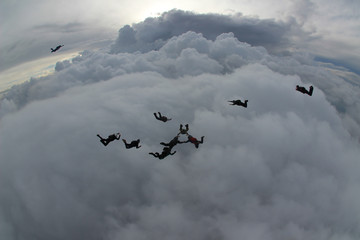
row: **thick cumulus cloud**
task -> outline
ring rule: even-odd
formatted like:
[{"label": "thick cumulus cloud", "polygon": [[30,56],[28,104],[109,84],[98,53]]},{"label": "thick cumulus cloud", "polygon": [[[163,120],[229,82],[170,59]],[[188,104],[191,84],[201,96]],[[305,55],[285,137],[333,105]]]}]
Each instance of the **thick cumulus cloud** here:
[{"label": "thick cumulus cloud", "polygon": [[[102,239],[106,240],[129,239],[237,239],[330,239],[359,239],[360,235],[360,195],[358,171],[359,142],[351,137],[348,126],[339,113],[339,107],[345,106],[342,112],[358,127],[356,120],[350,112],[351,104],[341,105],[337,97],[347,93],[349,102],[359,99],[345,80],[319,66],[315,66],[312,59],[304,55],[289,57],[273,57],[262,47],[253,47],[240,41],[230,33],[222,34],[211,40],[198,33],[189,32],[169,39],[157,51],[112,54],[101,52],[85,52],[71,61],[57,62],[55,75],[32,80],[11,89],[1,102],[0,151],[0,238],[33,240],[52,239]],[[189,133],[198,138],[205,136],[205,141],[197,150],[191,143],[175,145],[176,154],[160,161],[147,153],[162,151],[161,141],[169,141],[177,134],[180,123],[190,125]],[[142,148],[126,150],[121,141],[114,141],[104,148],[95,134],[107,135],[119,131],[126,140],[141,139]],[[296,84],[307,86],[315,84],[314,95],[310,97],[295,91]],[[226,101],[239,98],[249,100],[247,109],[230,105]],[[161,112],[174,119],[166,123],[155,120],[153,112]]]},{"label": "thick cumulus cloud", "polygon": [[148,18],[144,21],[131,26],[127,25],[120,29],[118,37],[116,41],[112,46],[111,50],[113,53],[138,51],[145,52],[158,49],[166,43],[171,37],[180,35],[189,31],[201,33],[208,39],[213,40],[219,35],[225,32],[233,32],[236,38],[243,42],[246,42],[252,45],[265,47],[272,52],[282,52],[287,50],[291,45],[294,37],[305,39],[309,38],[308,34],[303,31],[294,19],[290,19],[286,22],[276,21],[272,19],[262,20],[256,18],[244,17],[240,13],[234,16],[229,16],[214,14],[197,14],[180,10],[174,10],[164,13],[160,16],[155,18]]},{"label": "thick cumulus cloud", "polygon": [[268,54],[267,50],[262,47],[252,47],[248,44],[240,41],[231,33],[225,33],[220,35],[213,41],[206,38],[200,33],[188,32],[177,37],[170,38],[159,50],[142,53],[138,51],[134,53],[129,52],[116,54],[111,54],[103,52],[94,52],[86,51],[71,61],[58,62],[55,68],[58,73],[52,76],[37,79],[33,78],[29,82],[12,88],[6,95],[0,106],[0,117],[10,111],[16,110],[31,101],[55,96],[66,89],[81,85],[110,79],[115,76],[148,71],[154,71],[169,79],[178,79],[187,75],[196,76],[204,73],[215,74],[227,74],[242,66],[252,63],[262,63],[274,71],[282,74],[297,75],[306,83],[311,83],[325,92],[327,98],[336,108],[344,119],[344,123],[353,136],[360,137],[360,118],[359,114],[360,106],[359,102],[360,96],[359,82],[360,77],[356,74],[344,70],[334,69],[332,65],[331,71],[315,62],[309,54],[297,53],[287,57],[279,57]]}]

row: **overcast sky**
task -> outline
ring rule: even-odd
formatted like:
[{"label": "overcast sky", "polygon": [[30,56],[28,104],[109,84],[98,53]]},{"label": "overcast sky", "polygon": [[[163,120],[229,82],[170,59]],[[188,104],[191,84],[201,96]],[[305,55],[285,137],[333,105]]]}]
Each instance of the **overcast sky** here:
[{"label": "overcast sky", "polygon": [[[360,96],[358,66],[351,61],[358,58],[358,18],[356,1],[339,1],[333,4],[322,1],[287,1],[282,4],[272,2],[224,1],[213,5],[207,2],[128,2],[108,1],[106,5],[97,1],[25,2],[1,1],[1,64],[7,88],[13,83],[20,83],[4,93],[0,101],[0,238],[12,240],[85,239],[93,240],[203,239],[230,240],[242,238],[252,240],[356,240],[360,238],[360,177]],[[179,131],[179,125],[188,123],[190,128],[189,133],[197,138],[206,137],[198,149],[189,143],[175,145],[175,154],[160,161],[147,153],[163,151],[160,142],[169,142]],[[121,139],[104,147],[95,134],[105,136],[120,131],[122,140],[141,140],[140,149],[126,149]],[[311,97],[295,90],[295,85],[315,86]],[[228,101],[234,99],[249,100],[247,108],[229,105]],[[164,123],[155,119],[153,113],[159,111],[173,120]],[[49,53],[49,48],[61,43],[66,45],[55,55]],[[30,81],[14,79],[17,72],[25,76],[34,76]]]}]

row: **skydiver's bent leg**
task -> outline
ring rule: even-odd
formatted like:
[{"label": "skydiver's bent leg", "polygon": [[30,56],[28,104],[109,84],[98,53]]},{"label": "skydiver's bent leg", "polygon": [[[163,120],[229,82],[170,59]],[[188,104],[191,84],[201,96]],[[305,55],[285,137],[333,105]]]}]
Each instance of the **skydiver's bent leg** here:
[{"label": "skydiver's bent leg", "polygon": [[189,130],[189,127],[187,123],[185,126],[187,128],[183,129],[183,125],[181,124],[180,123],[179,134],[177,135],[182,134],[187,134],[188,130]]},{"label": "skydiver's bent leg", "polygon": [[158,116],[157,117],[156,113],[153,113],[156,119],[159,120],[160,120]]},{"label": "skydiver's bent leg", "polygon": [[158,152],[154,153],[150,152],[149,154],[155,156],[153,157],[159,158],[160,154]]},{"label": "skydiver's bent leg", "polygon": [[169,143],[167,143],[161,142],[160,144],[164,146],[170,146]]},{"label": "skydiver's bent leg", "polygon": [[96,135],[100,138],[100,142],[105,146],[107,146],[109,142],[105,139],[103,138],[98,134]]},{"label": "skydiver's bent leg", "polygon": [[308,94],[310,96],[312,96],[313,90],[313,86],[310,86],[310,88]]},{"label": "skydiver's bent leg", "polygon": [[125,139],[122,139],[123,143],[124,141],[125,146],[127,149],[131,148],[130,144],[127,143]]}]

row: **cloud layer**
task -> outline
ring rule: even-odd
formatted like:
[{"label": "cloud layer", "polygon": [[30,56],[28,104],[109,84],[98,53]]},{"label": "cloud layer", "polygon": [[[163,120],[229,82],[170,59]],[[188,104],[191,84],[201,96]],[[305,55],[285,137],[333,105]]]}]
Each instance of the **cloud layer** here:
[{"label": "cloud layer", "polygon": [[[271,56],[264,47],[253,47],[237,39],[233,33],[223,33],[212,39],[196,32],[187,32],[163,42],[156,51],[112,53],[87,51],[71,61],[57,62],[55,75],[32,80],[25,84],[12,88],[1,102],[0,117],[0,230],[1,238],[37,240],[48,239],[227,239],[299,239],[321,240],[356,239],[360,238],[360,209],[358,204],[360,197],[358,170],[359,142],[349,135],[350,125],[358,129],[355,86],[315,63],[309,56],[299,54],[287,57]],[[193,137],[205,136],[205,142],[197,149],[189,143],[175,146],[176,154],[160,161],[147,153],[162,150],[161,141],[169,141],[177,134],[180,123],[188,123]],[[126,150],[121,141],[114,141],[104,148],[95,134],[107,135],[119,131],[126,140],[141,139],[142,148]],[[314,95],[310,97],[295,91],[296,84],[307,86],[315,85]],[[238,98],[249,100],[248,109],[228,105],[227,101]],[[159,111],[174,119],[166,123],[155,120],[153,113]],[[352,120],[352,125],[344,121],[345,117]],[[159,39],[153,39],[149,43],[155,44]]]},{"label": "cloud layer", "polygon": [[295,20],[291,19],[287,22],[277,21],[273,19],[261,20],[256,18],[244,17],[240,13],[234,16],[228,16],[216,14],[195,14],[191,12],[176,10],[163,13],[161,16],[154,18],[148,18],[144,21],[131,26],[127,25],[120,29],[118,38],[112,48],[113,53],[138,51],[145,52],[158,49],[164,45],[171,37],[180,35],[189,31],[200,33],[207,39],[214,40],[219,35],[223,33],[232,32],[238,40],[248,43],[255,46],[262,46],[273,52],[277,52],[286,51],[293,43],[289,40],[295,36],[306,39],[309,36],[302,30]]}]

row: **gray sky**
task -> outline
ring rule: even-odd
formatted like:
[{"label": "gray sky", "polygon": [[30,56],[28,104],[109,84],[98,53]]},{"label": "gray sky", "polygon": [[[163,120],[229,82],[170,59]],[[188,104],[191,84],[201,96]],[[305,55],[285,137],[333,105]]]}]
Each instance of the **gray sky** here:
[{"label": "gray sky", "polygon": [[[0,238],[12,240],[79,239],[123,240],[144,239],[212,239],[231,240],[239,238],[269,240],[307,239],[314,240],[357,240],[360,236],[360,181],[358,176],[360,147],[360,103],[359,76],[343,67],[317,61],[311,49],[320,39],[325,47],[329,43],[320,32],[328,31],[324,20],[334,18],[334,23],[346,22],[342,43],[350,49],[356,32],[346,31],[356,27],[352,12],[355,2],[337,2],[338,11],[330,11],[332,4],[320,9],[322,2],[288,1],[273,6],[272,2],[259,3],[235,2],[244,8],[243,14],[223,15],[176,11],[155,15],[166,6],[180,7],[177,2],[151,5],[145,2],[138,8],[139,19],[128,20],[122,4],[124,22],[111,10],[108,15],[95,14],[119,6],[109,1],[106,6],[73,2],[66,15],[55,12],[50,22],[50,11],[39,15],[29,12],[25,2],[8,18],[11,25],[30,14],[34,16],[18,32],[11,28],[14,34],[38,32],[45,36],[49,30],[52,36],[41,40],[49,45],[38,57],[20,61],[11,52],[22,52],[20,43],[7,53],[18,65],[16,71],[36,69],[32,64],[41,63],[43,68],[56,69],[53,74],[33,78],[10,89],[0,101]],[[197,138],[205,135],[204,142],[198,149],[189,143],[175,145],[176,154],[160,161],[147,153],[163,151],[160,142],[170,141],[179,131],[179,125],[189,123],[189,133]],[[104,148],[95,134],[105,136],[121,131],[121,138],[128,140],[141,139],[141,149],[126,149],[122,141],[114,141]],[[48,53],[50,43],[60,35],[65,35],[69,43],[54,56]],[[58,3],[34,2],[34,11],[63,7]],[[314,86],[314,93],[311,97],[295,91],[295,85]],[[230,106],[227,101],[235,99],[248,100],[248,108]],[[156,120],[152,114],[159,111],[173,119],[165,123]],[[231,1],[222,1],[221,7],[225,13],[230,13]],[[204,2],[181,8],[197,11]],[[79,55],[68,59],[79,50],[85,50]],[[326,9],[328,15],[315,16]],[[220,13],[209,4],[209,11]],[[3,2],[9,10],[12,4]],[[33,49],[43,48],[34,43]],[[62,30],[52,32],[54,26]],[[329,33],[329,38],[340,40]],[[97,36],[89,42],[88,36]],[[146,15],[154,17],[144,21]],[[345,59],[350,56],[341,51]],[[339,58],[343,66],[347,63]]]}]

